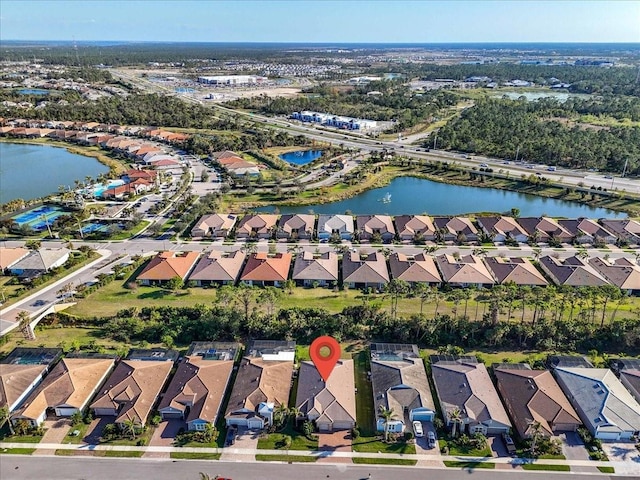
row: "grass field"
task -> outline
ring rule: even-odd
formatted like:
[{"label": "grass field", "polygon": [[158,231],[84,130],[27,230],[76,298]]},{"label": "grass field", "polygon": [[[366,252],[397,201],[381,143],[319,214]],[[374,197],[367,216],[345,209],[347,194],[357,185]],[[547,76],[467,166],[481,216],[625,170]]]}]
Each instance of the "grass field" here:
[{"label": "grass field", "polygon": [[353,440],[352,447],[353,451],[368,453],[384,453],[407,454],[415,454],[416,452],[415,445],[403,442],[393,443],[385,443],[375,437],[364,437],[362,436]]},{"label": "grass field", "polygon": [[571,468],[567,465],[556,465],[534,464],[524,464],[520,466],[525,470],[538,471],[554,471],[569,472]]},{"label": "grass field", "polygon": [[210,453],[188,452],[170,452],[170,458],[175,459],[186,459],[209,460],[219,460],[222,454],[216,453]]},{"label": "grass field", "polygon": [[472,470],[475,469],[495,469],[495,463],[485,462],[477,462],[455,461],[444,461],[444,466],[451,468],[460,468]]},{"label": "grass field", "polygon": [[309,439],[294,429],[291,421],[289,421],[286,427],[282,432],[269,434],[259,438],[257,448],[264,450],[273,450],[275,449],[286,450],[282,445],[283,438],[288,434],[291,438],[291,445],[288,450],[306,450],[313,451],[318,449],[318,441]]},{"label": "grass field", "polygon": [[457,456],[484,457],[491,457],[491,450],[487,444],[483,449],[462,448],[448,441],[443,439],[438,440],[440,449],[442,452],[443,447],[446,446],[450,449],[448,455]]},{"label": "grass field", "polygon": [[32,448],[3,448],[5,449],[0,449],[0,454],[15,454],[26,455],[30,455],[35,452],[36,449]]}]

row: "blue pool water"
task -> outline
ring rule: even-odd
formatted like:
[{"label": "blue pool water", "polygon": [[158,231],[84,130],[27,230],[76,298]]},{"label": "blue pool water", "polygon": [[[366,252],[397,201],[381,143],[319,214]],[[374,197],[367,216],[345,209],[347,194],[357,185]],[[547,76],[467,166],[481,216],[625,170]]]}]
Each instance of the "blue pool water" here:
[{"label": "blue pool water", "polygon": [[43,89],[37,89],[25,88],[20,90],[19,89],[18,93],[24,95],[37,95],[41,96],[48,95],[51,93],[47,90]]},{"label": "blue pool water", "polygon": [[178,87],[174,90],[178,93],[194,93],[195,91],[195,89],[182,87]]},{"label": "blue pool water", "polygon": [[321,156],[323,152],[320,150],[307,150],[305,151],[299,151],[284,153],[279,156],[281,159],[293,164],[300,165],[304,165],[309,163],[315,160]]},{"label": "blue pool water", "polygon": [[103,192],[105,191],[125,184],[126,183],[122,180],[114,180],[106,185],[102,184],[99,184],[93,187],[93,195],[96,197],[101,197]]},{"label": "blue pool water", "polygon": [[42,206],[32,209],[17,215],[11,218],[20,226],[27,225],[33,229],[39,231],[46,229],[47,222],[50,226],[58,217],[69,214],[62,209],[56,206],[46,205],[42,205]]}]

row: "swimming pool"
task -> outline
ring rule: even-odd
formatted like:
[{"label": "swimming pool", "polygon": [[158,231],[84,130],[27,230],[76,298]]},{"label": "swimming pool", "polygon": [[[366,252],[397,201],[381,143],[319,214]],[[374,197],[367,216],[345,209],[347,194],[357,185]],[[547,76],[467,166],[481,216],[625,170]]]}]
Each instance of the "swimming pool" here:
[{"label": "swimming pool", "polygon": [[59,217],[69,214],[60,207],[49,205],[42,205],[17,215],[11,218],[20,226],[26,225],[35,230],[45,230],[47,223],[50,225]]},{"label": "swimming pool", "polygon": [[106,185],[102,184],[98,184],[94,186],[93,191],[93,195],[96,197],[101,197],[104,192],[105,191],[125,184],[125,180],[116,180],[112,181]]}]

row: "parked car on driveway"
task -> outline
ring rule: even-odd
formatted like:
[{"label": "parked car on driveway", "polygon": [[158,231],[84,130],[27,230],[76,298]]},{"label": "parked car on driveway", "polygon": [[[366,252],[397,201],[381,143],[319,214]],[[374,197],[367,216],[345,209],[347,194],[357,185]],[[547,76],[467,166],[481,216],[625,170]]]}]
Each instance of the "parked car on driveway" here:
[{"label": "parked car on driveway", "polygon": [[413,422],[413,426],[414,432],[416,437],[423,437],[424,435],[424,433],[421,422],[417,421],[415,421]]},{"label": "parked car on driveway", "polygon": [[509,454],[514,454],[516,451],[516,447],[514,442],[510,435],[504,433],[502,437],[505,444],[507,450]]},{"label": "parked car on driveway", "polygon": [[435,435],[433,431],[429,431],[427,435],[429,448],[435,448],[436,444],[436,439]]}]

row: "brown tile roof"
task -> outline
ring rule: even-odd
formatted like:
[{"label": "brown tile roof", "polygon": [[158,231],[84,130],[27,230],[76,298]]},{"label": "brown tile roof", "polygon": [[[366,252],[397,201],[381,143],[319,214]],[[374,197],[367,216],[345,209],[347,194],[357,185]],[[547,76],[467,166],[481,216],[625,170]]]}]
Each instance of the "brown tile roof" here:
[{"label": "brown tile roof", "polygon": [[0,364],[0,408],[6,406],[10,407],[22,396],[38,377],[43,376],[47,369],[47,365],[36,364],[34,365],[8,364]]},{"label": "brown tile roof", "polygon": [[430,217],[423,215],[402,215],[394,217],[394,219],[398,234],[401,237],[412,237],[419,233],[425,237],[431,237],[435,235],[435,227]]},{"label": "brown tile roof", "polygon": [[420,254],[410,257],[404,254],[396,252],[389,257],[389,262],[392,278],[399,279],[409,282],[415,282],[440,283],[442,282],[441,278],[434,261],[432,257],[424,254]]},{"label": "brown tile roof", "polygon": [[375,252],[362,256],[357,252],[349,252],[343,256],[342,269],[344,282],[355,283],[386,283],[390,281],[385,258],[380,252]]},{"label": "brown tile roof", "polygon": [[444,415],[457,408],[462,412],[462,418],[468,418],[477,423],[497,422],[510,427],[511,423],[494,387],[484,364],[475,362],[471,362],[462,358],[456,361],[439,361],[432,363],[432,375]]},{"label": "brown tile roof", "polygon": [[572,257],[562,260],[549,256],[545,256],[540,258],[539,262],[543,269],[557,285],[582,286],[599,286],[608,284],[607,280],[600,275],[595,269],[588,264],[577,257]]},{"label": "brown tile roof", "polygon": [[526,232],[529,236],[533,235],[536,231],[538,232],[540,241],[545,242],[554,236],[558,238],[562,241],[568,241],[572,239],[573,235],[560,225],[554,219],[546,217],[522,217],[517,220],[520,225]]},{"label": "brown tile roof", "polygon": [[225,391],[233,368],[234,360],[210,360],[198,355],[193,355],[186,358],[179,366],[157,410],[171,409],[184,413],[188,410],[188,414],[184,419],[188,422],[199,419],[212,423],[216,421]]},{"label": "brown tile roof", "polygon": [[235,283],[241,271],[245,258],[245,254],[240,251],[231,252],[223,255],[223,252],[215,250],[199,260],[189,277],[189,280],[224,281]]},{"label": "brown tile roof", "polygon": [[250,255],[241,276],[241,281],[278,281],[283,282],[287,280],[292,259],[292,255],[288,253],[278,253],[270,258],[264,251]]},{"label": "brown tile roof", "polygon": [[499,257],[488,257],[483,260],[499,284],[503,284],[508,282],[512,282],[518,285],[544,286],[549,284],[544,277],[528,259],[520,257],[507,258]]},{"label": "brown tile roof", "polygon": [[200,253],[191,251],[185,252],[178,252],[166,251],[158,254],[150,261],[138,276],[136,280],[153,280],[160,281],[169,280],[177,276],[184,280],[189,272],[193,267]]},{"label": "brown tile roof", "polygon": [[356,218],[357,229],[364,233],[371,234],[378,232],[382,234],[388,233],[395,234],[395,229],[391,217],[386,215],[358,215]]},{"label": "brown tile roof", "polygon": [[278,215],[264,214],[258,214],[254,215],[245,215],[240,221],[236,229],[238,233],[242,233],[246,235],[250,235],[254,232],[259,235],[269,234],[271,230],[276,224],[278,219]]},{"label": "brown tile roof", "polygon": [[27,248],[18,247],[16,248],[0,248],[0,271],[4,270],[21,259],[27,256],[30,252]]},{"label": "brown tile roof", "polygon": [[450,235],[458,235],[460,232],[466,236],[473,236],[478,234],[477,230],[470,220],[465,217],[434,217],[434,226],[439,230],[445,229]]},{"label": "brown tile roof", "polygon": [[313,252],[305,251],[296,256],[293,271],[292,280],[313,280],[338,281],[338,257],[336,253],[332,252],[326,252],[318,256],[314,256]]},{"label": "brown tile roof", "polygon": [[287,215],[282,215],[278,223],[279,229],[290,236],[294,232],[301,231],[301,233],[308,235],[313,235],[315,223],[315,215],[305,214],[285,214]]},{"label": "brown tile roof", "polygon": [[548,370],[513,369],[506,366],[493,369],[497,382],[498,388],[513,419],[516,428],[521,438],[527,438],[531,435],[530,428],[531,423],[535,421],[539,422],[546,436],[553,436],[556,424],[563,430],[573,430],[582,424],[579,417]]},{"label": "brown tile roof", "polygon": [[78,358],[63,358],[52,370],[34,392],[30,394],[25,403],[12,416],[33,419],[39,418],[47,408],[54,408],[58,406],[66,406],[80,409],[85,406],[108,373],[114,367],[114,359]]},{"label": "brown tile roof", "polygon": [[256,412],[261,402],[270,403],[287,405],[289,397],[293,367],[293,361],[266,361],[261,358],[254,358],[244,357],[241,362],[227,408],[226,417],[233,416],[234,412]]},{"label": "brown tile roof", "polygon": [[482,217],[483,216],[475,218],[480,226],[484,228],[487,232],[495,234],[501,234],[507,237],[515,238],[518,236],[527,236],[527,232],[519,225],[514,218],[503,216],[494,216]]},{"label": "brown tile roof", "polygon": [[436,257],[436,263],[441,273],[444,282],[456,284],[495,284],[495,281],[486,267],[478,257],[472,255],[462,256],[457,260],[451,255],[440,255]]},{"label": "brown tile roof", "polygon": [[606,239],[609,237],[614,237],[614,235],[594,221],[586,218],[580,218],[578,219],[562,219],[558,220],[558,223],[573,235],[578,237],[583,236],[589,236],[595,239]]},{"label": "brown tile roof", "polygon": [[302,414],[323,423],[328,422],[351,422],[355,424],[356,418],[354,364],[352,359],[341,359],[336,364],[328,380],[324,382],[313,363],[309,361],[301,362],[298,378],[298,385],[296,397],[296,406]]},{"label": "brown tile roof", "polygon": [[640,290],[640,267],[633,262],[625,258],[620,258],[613,261],[614,262],[606,261],[598,257],[588,259],[589,265],[595,269],[599,274],[615,286],[625,290]]},{"label": "brown tile roof", "polygon": [[219,235],[225,231],[231,231],[237,220],[237,215],[229,214],[210,214],[208,215],[203,215],[196,223],[191,232],[192,236],[214,235],[215,236]]},{"label": "brown tile roof", "polygon": [[173,361],[122,360],[112,373],[91,405],[91,409],[112,409],[118,414],[115,423],[123,423],[128,420],[132,420],[145,426],[149,414],[166,381],[173,366]]}]

